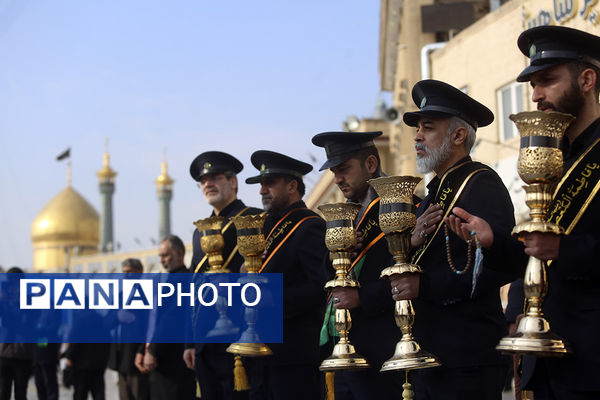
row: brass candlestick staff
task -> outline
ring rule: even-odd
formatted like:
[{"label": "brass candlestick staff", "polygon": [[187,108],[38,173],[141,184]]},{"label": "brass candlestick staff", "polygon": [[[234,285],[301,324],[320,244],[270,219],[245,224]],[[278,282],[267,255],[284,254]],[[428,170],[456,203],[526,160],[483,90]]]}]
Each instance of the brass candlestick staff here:
[{"label": "brass candlestick staff", "polygon": [[[531,221],[525,222],[515,226],[512,233],[516,235],[526,232],[547,232],[557,234],[564,234],[564,229],[558,225],[546,221],[547,210],[552,200],[553,185],[561,178],[563,171],[563,161],[559,144],[567,128],[574,118],[570,115],[555,112],[549,113],[534,111],[518,113],[509,117],[515,122],[521,137],[521,145],[518,162],[518,171],[520,178],[529,185],[524,187],[526,194],[526,203],[530,210]],[[565,342],[550,330],[550,326],[542,311],[542,304],[548,288],[546,273],[547,262],[531,256],[528,261],[524,279],[524,291],[527,305],[525,316],[520,320],[516,333],[503,338],[496,348],[504,352],[536,354],[542,356],[558,356],[566,354],[569,350]]]},{"label": "brass candlestick staff", "polygon": [[[318,207],[325,219],[327,224],[326,237],[326,245],[332,256],[332,264],[336,274],[334,279],[326,283],[325,290],[331,291],[335,288],[357,288],[361,285],[349,276],[349,268],[351,264],[350,252],[357,242],[356,233],[354,226],[354,221],[361,207],[358,203],[336,203],[322,205]],[[349,309],[335,309],[335,327],[341,338],[334,347],[332,354],[322,362],[319,368],[322,371],[349,370],[361,369],[370,367],[366,359],[356,352],[348,337],[352,322]]]},{"label": "brass candlestick staff", "polygon": [[[245,260],[245,266],[249,276],[240,279],[240,283],[256,283],[260,281],[257,276],[263,263],[262,256],[265,249],[265,238],[263,232],[266,214],[237,216],[231,218],[236,227],[238,250]],[[242,356],[257,357],[272,355],[272,351],[265,343],[260,343],[260,339],[255,329],[257,317],[257,310],[252,307],[245,307],[244,318],[248,328],[242,334],[238,342],[229,345],[226,351],[234,354],[234,391],[242,391],[250,389],[246,373],[242,363]]]},{"label": "brass candlestick staff", "polygon": [[[420,182],[421,178],[409,176],[392,176],[373,179],[367,181],[376,191],[380,197],[380,206],[379,219],[380,229],[385,233],[390,253],[392,254],[395,264],[384,269],[381,273],[381,277],[389,278],[394,275],[409,273],[421,273],[420,266],[408,262],[409,253],[411,248],[411,232],[416,224],[416,209],[413,203],[413,195],[416,185]],[[382,365],[381,371],[405,370],[418,369],[442,365],[436,357],[422,350],[411,334],[415,316],[411,300],[401,300],[395,302],[395,317],[397,326],[401,329],[403,336],[396,346],[394,355]]]},{"label": "brass candlestick staff", "polygon": [[[265,249],[265,238],[263,234],[263,230],[266,214],[261,214],[257,215],[237,216],[231,218],[237,229],[237,241],[239,252],[244,258],[246,268],[249,274],[257,274],[261,267],[263,261],[261,256]],[[252,307],[247,307],[244,315],[247,325],[247,329],[242,334],[238,343],[233,343],[227,348],[227,352],[249,357],[265,356],[273,354],[269,347],[262,343],[259,343],[259,336],[255,329],[257,315],[256,310]],[[240,283],[257,282],[259,278],[250,276],[240,279]]]},{"label": "brass candlestick staff", "polygon": [[[224,218],[220,216],[214,216],[203,219],[193,222],[200,234],[200,244],[203,251],[206,254],[210,268],[205,272],[210,274],[217,273],[231,273],[229,269],[223,267],[223,258],[222,254],[225,244],[221,231]],[[225,296],[219,295],[215,307],[219,315],[214,327],[206,335],[207,337],[226,336],[238,334],[239,330],[227,316],[227,306]]]}]

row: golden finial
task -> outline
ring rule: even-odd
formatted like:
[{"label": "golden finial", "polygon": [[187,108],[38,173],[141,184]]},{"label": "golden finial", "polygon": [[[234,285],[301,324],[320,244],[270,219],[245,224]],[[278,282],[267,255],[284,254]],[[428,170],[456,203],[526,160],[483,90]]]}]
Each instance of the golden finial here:
[{"label": "golden finial", "polygon": [[114,178],[116,177],[117,173],[110,167],[109,162],[110,159],[108,151],[108,136],[105,139],[105,152],[103,156],[103,167],[96,173],[101,183],[114,183]]},{"label": "golden finial", "polygon": [[163,160],[161,166],[161,175],[159,175],[155,182],[159,190],[162,189],[171,189],[174,181],[168,174],[167,170],[166,151],[166,145],[163,149]]}]

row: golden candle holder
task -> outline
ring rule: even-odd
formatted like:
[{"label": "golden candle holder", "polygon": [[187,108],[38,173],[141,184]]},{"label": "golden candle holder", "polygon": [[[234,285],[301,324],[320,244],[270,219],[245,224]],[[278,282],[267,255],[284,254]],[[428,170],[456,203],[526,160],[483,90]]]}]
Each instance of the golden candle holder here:
[{"label": "golden candle holder", "polygon": [[[244,258],[246,268],[249,274],[258,274],[263,262],[262,255],[265,249],[265,239],[263,230],[266,214],[260,214],[256,215],[235,216],[231,218],[237,230],[237,237],[238,251]],[[238,342],[230,345],[225,351],[233,354],[251,357],[267,356],[273,354],[269,347],[263,343],[259,343],[260,340],[255,328],[257,316],[257,310],[251,307],[247,307],[244,314],[245,320],[248,327],[242,334]],[[260,281],[256,276],[239,279],[241,283],[254,282]]]},{"label": "golden candle holder", "polygon": [[[224,217],[216,216],[206,218],[193,222],[200,234],[200,244],[203,252],[206,254],[210,268],[205,272],[209,274],[220,273],[231,273],[229,269],[223,267],[223,258],[222,254],[225,244],[221,231]],[[236,334],[240,331],[227,316],[227,310],[226,297],[219,295],[215,307],[219,315],[214,327],[205,336],[210,337],[227,336]]]},{"label": "golden candle holder", "polygon": [[[526,194],[526,203],[530,210],[531,220],[515,226],[512,233],[518,235],[527,232],[544,232],[564,235],[564,229],[558,225],[546,221],[548,208],[552,201],[552,193],[554,185],[561,177],[563,172],[563,160],[559,144],[567,128],[574,118],[570,115],[556,112],[546,113],[539,111],[517,113],[509,118],[515,122],[520,134],[521,142],[518,163],[518,171],[520,178],[529,185],[524,187]],[[524,291],[527,305],[525,315],[520,321],[516,332],[501,339],[496,348],[503,352],[532,354],[540,356],[562,356],[570,351],[565,341],[550,330],[550,325],[543,315],[542,306],[548,287],[546,272],[547,262],[530,256],[526,269],[524,279]]]},{"label": "golden candle holder", "polygon": [[219,216],[214,216],[196,221],[194,223],[200,235],[200,244],[203,251],[206,254],[210,268],[206,273],[230,273],[230,270],[223,268],[223,258],[222,254],[225,244],[221,231],[224,218]]},{"label": "golden candle holder", "polygon": [[[395,264],[384,269],[381,273],[381,278],[389,278],[394,275],[409,273],[421,273],[420,266],[407,262],[411,248],[411,233],[416,224],[416,209],[413,202],[413,194],[416,186],[422,179],[418,177],[408,176],[391,176],[372,179],[368,182],[376,191],[380,197],[379,222],[381,231],[386,235],[389,250],[393,257]],[[414,323],[415,315],[411,300],[401,300],[395,302],[395,322],[402,332],[402,338],[396,345],[394,355],[382,365],[381,371],[407,370],[433,367],[441,365],[440,361],[434,356],[422,350],[412,335],[412,327]]]},{"label": "golden candle holder", "polygon": [[[326,220],[326,245],[332,256],[332,264],[336,274],[335,278],[326,283],[325,290],[331,291],[335,288],[357,288],[361,285],[350,277],[349,270],[351,263],[351,249],[357,245],[356,232],[354,226],[354,221],[362,205],[354,203],[336,203],[317,206]],[[335,327],[341,338],[334,347],[331,356],[324,360],[318,368],[322,371],[349,370],[365,369],[370,367],[366,359],[356,351],[355,347],[350,342],[349,337],[352,321],[349,309],[335,309]]]}]

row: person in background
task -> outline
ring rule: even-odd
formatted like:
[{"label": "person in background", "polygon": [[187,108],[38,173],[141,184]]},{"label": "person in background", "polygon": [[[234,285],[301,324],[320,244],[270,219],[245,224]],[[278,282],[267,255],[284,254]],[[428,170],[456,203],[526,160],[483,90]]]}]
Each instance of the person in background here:
[{"label": "person in background", "polygon": [[[9,400],[11,397],[12,388],[14,384],[14,396],[15,400],[26,400],[27,384],[32,373],[34,352],[34,344],[26,343],[0,343],[0,400]],[[18,311],[18,305],[19,299],[17,293],[8,293],[9,298],[1,300],[7,312],[11,312]],[[20,267],[12,267],[6,272],[23,274],[24,272]]]},{"label": "person in background", "polygon": [[[112,343],[111,345],[108,363],[108,367],[113,370],[117,371],[118,375],[119,396],[120,400],[146,400],[149,398],[148,387],[148,371],[144,370],[140,371],[135,365],[135,360],[137,356],[139,362],[143,355],[137,352],[141,344],[139,343]],[[140,260],[136,258],[127,258],[122,263],[122,273],[127,274],[139,274],[143,273],[144,269]],[[123,330],[127,329],[127,323],[121,322],[116,329]],[[122,310],[119,312],[127,312],[127,310]]]},{"label": "person in background", "polygon": [[[185,346],[183,343],[161,343],[151,342],[145,346],[142,365],[139,364],[139,356],[137,365],[140,371],[149,370],[149,391],[151,400],[192,400],[195,396],[194,374],[186,365],[182,357]],[[188,270],[184,263],[185,249],[183,242],[178,236],[169,235],[160,242],[158,251],[161,264],[168,274],[187,273]],[[160,335],[161,332],[167,332],[175,327],[185,328],[185,321],[173,316],[173,309],[165,309],[156,319],[154,329],[155,335]]]}]

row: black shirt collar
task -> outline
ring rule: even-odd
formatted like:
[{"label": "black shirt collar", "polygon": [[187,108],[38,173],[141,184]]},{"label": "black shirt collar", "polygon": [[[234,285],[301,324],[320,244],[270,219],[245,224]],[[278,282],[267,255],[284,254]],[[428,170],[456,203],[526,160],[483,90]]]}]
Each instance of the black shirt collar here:
[{"label": "black shirt collar", "polygon": [[[226,218],[234,214],[236,210],[238,210],[246,206],[244,204],[240,199],[236,199],[233,201],[224,208],[223,208],[219,214],[219,216],[225,217]],[[216,214],[213,209],[211,216],[215,216]]]},{"label": "black shirt collar", "polygon": [[[440,184],[440,178],[436,175],[427,185],[428,193],[431,194],[435,192],[438,188]],[[471,162],[472,160],[470,156],[466,156],[461,159],[453,165],[447,170],[449,170],[455,167],[456,166],[466,162]],[[443,177],[444,175],[447,171],[442,175]]]},{"label": "black shirt collar", "polygon": [[170,272],[173,273],[177,273],[188,272],[187,267],[185,265],[181,265],[181,266]]},{"label": "black shirt collar", "polygon": [[299,201],[294,203],[289,206],[283,210],[274,214],[269,213],[270,217],[276,220],[278,220],[285,215],[290,211],[297,208],[306,208],[306,207],[305,203],[301,200]]},{"label": "black shirt collar", "polygon": [[289,206],[283,210],[274,214],[272,213],[268,213],[264,226],[264,235],[268,235],[272,228],[281,218],[289,212],[294,209],[301,208],[306,208],[305,203],[301,200],[294,203]]}]

